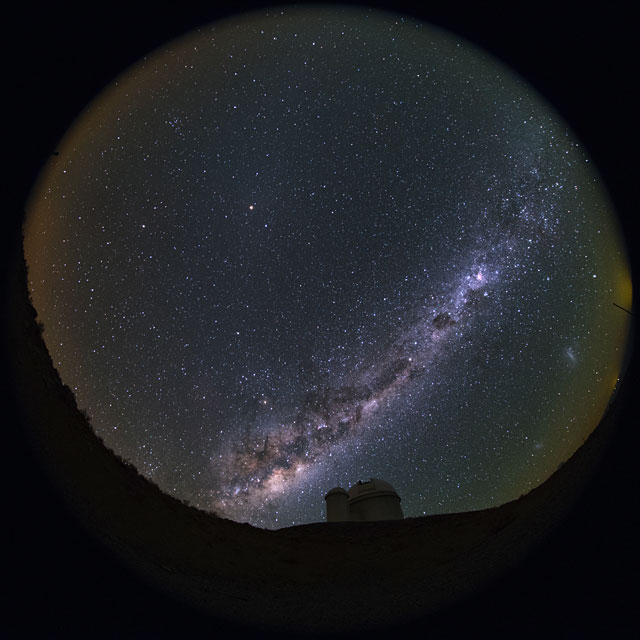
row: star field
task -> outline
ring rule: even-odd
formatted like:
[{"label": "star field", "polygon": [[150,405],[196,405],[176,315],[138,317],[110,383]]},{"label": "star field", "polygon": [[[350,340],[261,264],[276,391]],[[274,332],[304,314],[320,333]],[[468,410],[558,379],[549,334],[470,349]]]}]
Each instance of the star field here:
[{"label": "star field", "polygon": [[270,528],[323,520],[325,492],[373,476],[389,480],[400,494],[405,516],[480,509],[516,498],[544,480],[578,447],[598,423],[618,379],[629,317],[612,303],[631,307],[631,285],[624,249],[604,187],[572,132],[525,83],[496,61],[452,35],[402,17],[363,10],[310,7],[252,14],[207,26],[158,50],[122,75],[78,119],[43,172],[28,205],[25,246],[32,295],[53,360],[106,444],[170,494],[230,518]]}]

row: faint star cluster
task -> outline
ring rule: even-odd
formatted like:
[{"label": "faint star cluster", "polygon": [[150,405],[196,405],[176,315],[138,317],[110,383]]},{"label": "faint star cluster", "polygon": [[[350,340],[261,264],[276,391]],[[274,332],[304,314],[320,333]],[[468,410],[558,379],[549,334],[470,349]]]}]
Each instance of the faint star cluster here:
[{"label": "faint star cluster", "polygon": [[482,509],[519,497],[548,477],[597,425],[615,386],[624,350],[628,317],[611,303],[631,306],[631,285],[623,245],[604,187],[571,131],[521,79],[469,44],[414,20],[363,9],[313,6],[250,14],[206,26],[151,54],[117,80],[79,118],[44,171],[28,203],[25,246],[32,295],[53,360],[105,443],[169,493],[228,518],[270,528],[323,520],[325,492],[373,476],[388,479],[400,493],[405,516]]}]

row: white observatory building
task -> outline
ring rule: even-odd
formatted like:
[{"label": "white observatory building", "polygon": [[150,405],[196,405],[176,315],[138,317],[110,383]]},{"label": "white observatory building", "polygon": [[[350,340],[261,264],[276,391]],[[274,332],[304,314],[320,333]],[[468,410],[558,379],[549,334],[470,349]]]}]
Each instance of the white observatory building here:
[{"label": "white observatory building", "polygon": [[367,481],[359,481],[350,488],[348,492],[340,486],[331,490],[325,495],[326,507],[326,522],[363,521],[394,520],[404,519],[403,513],[400,505],[401,499],[390,483],[383,480],[372,478]]}]

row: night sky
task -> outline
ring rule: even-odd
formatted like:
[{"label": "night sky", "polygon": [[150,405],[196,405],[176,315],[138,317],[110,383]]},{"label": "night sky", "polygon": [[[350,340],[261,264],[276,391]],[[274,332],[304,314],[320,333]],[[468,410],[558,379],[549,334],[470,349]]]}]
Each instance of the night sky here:
[{"label": "night sky", "polygon": [[114,83],[78,119],[46,166],[28,204],[25,245],[32,294],[54,362],[105,443],[166,491],[201,508],[259,526],[278,527],[324,519],[324,494],[330,489],[379,476],[398,490],[406,516],[481,509],[516,498],[541,482],[579,446],[597,424],[615,387],[624,351],[629,315],[612,304],[631,307],[631,285],[625,252],[606,191],[594,167],[565,123],[523,82],[496,61],[455,36],[399,16],[363,10],[304,8],[264,12],[207,26],[148,56]]}]

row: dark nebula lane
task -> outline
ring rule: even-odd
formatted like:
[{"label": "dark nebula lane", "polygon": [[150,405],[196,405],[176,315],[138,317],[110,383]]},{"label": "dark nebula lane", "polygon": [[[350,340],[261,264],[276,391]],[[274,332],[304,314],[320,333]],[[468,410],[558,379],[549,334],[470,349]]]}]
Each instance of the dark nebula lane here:
[{"label": "dark nebula lane", "polygon": [[[299,491],[307,475],[312,475],[331,450],[339,454],[341,445],[346,441],[366,438],[381,407],[403,402],[403,395],[425,386],[429,377],[438,376],[441,371],[434,363],[436,355],[445,357],[473,327],[473,323],[487,322],[486,313],[491,314],[491,305],[500,304],[500,288],[507,286],[517,263],[514,259],[534,259],[533,247],[510,233],[502,233],[491,248],[492,263],[473,257],[465,274],[452,287],[449,295],[430,300],[417,309],[418,320],[408,327],[403,327],[400,335],[376,362],[356,374],[347,375],[344,383],[336,387],[313,388],[305,393],[295,417],[267,425],[267,435],[262,435],[263,425],[255,424],[252,440],[246,437],[238,444],[234,443],[221,457],[214,499],[211,505],[215,511],[232,519],[259,519],[267,503],[280,500],[289,493]],[[536,235],[536,244],[553,240],[553,223],[548,220],[535,220],[524,210],[521,225],[543,225],[546,233]],[[519,257],[526,251],[529,257]]]},{"label": "dark nebula lane", "polygon": [[572,454],[598,423],[617,384],[627,339],[629,317],[612,303],[631,309],[632,290],[625,248],[602,180],[570,128],[527,84],[497,61],[456,36],[401,16],[362,8],[313,5],[241,15],[206,26],[151,53],[116,80],[78,118],[43,171],[26,207],[25,248],[31,293],[53,361],[106,444],[170,494],[232,519],[270,528],[323,520],[325,491],[371,477],[385,478],[399,491],[406,516],[481,509],[514,499],[538,485]]}]

